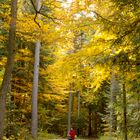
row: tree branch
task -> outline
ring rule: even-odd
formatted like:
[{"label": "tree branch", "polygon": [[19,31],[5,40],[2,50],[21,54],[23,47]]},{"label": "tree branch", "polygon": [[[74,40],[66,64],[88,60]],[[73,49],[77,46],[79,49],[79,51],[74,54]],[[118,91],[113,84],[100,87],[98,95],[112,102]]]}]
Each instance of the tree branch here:
[{"label": "tree branch", "polygon": [[43,16],[49,18],[47,19],[51,19],[55,24],[57,22],[53,19],[57,19],[55,18],[54,18],[48,15],[41,12],[41,10],[43,6],[41,6],[41,7],[38,11],[37,9],[33,1],[34,0],[30,0],[36,14],[35,15],[34,19],[35,23],[39,26],[39,29],[41,27],[39,23],[38,23],[36,19],[37,19],[37,16],[38,14],[43,15]]},{"label": "tree branch", "polygon": [[33,0],[30,0],[33,7],[36,13],[38,13],[38,12],[34,3]]},{"label": "tree branch", "polygon": [[117,44],[120,40],[125,39],[123,38],[130,34],[134,31],[136,26],[140,23],[140,19],[139,19],[135,21],[130,25],[130,26],[129,30],[127,30],[123,33],[124,34],[120,36],[113,42],[112,46]]}]

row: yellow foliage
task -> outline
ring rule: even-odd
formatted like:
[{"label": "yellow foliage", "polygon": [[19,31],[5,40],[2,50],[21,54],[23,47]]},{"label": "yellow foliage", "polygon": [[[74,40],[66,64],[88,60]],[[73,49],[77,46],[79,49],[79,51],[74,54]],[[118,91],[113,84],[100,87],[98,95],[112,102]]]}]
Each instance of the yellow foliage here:
[{"label": "yellow foliage", "polygon": [[6,57],[2,57],[0,61],[0,66],[5,66],[7,59]]},{"label": "yellow foliage", "polygon": [[6,41],[6,37],[2,35],[0,35],[0,42],[5,42]]}]

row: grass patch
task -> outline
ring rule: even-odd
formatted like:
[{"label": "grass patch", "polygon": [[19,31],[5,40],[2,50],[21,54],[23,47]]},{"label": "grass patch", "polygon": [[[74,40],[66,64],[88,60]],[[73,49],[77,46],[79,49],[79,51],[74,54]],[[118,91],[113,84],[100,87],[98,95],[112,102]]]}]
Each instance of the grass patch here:
[{"label": "grass patch", "polygon": [[[49,134],[45,132],[39,132],[38,134],[38,138],[37,136],[36,140],[43,140],[52,139],[56,139],[60,138],[60,136],[53,134]],[[24,139],[27,140],[33,140],[32,136],[30,135],[29,137],[29,135]]]}]

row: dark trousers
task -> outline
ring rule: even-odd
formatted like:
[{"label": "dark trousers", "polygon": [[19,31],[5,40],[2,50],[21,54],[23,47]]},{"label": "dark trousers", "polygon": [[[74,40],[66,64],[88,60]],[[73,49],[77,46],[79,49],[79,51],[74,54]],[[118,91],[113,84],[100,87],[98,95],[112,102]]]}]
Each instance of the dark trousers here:
[{"label": "dark trousers", "polygon": [[68,138],[68,140],[75,140],[72,138]]}]

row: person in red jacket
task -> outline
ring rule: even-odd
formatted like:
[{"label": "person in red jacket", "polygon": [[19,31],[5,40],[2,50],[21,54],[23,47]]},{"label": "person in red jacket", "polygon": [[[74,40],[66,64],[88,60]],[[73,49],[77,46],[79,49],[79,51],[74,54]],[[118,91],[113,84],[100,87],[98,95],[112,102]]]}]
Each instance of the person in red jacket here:
[{"label": "person in red jacket", "polygon": [[69,140],[74,140],[75,138],[76,133],[74,129],[72,127],[69,133],[69,138],[70,136]]}]

